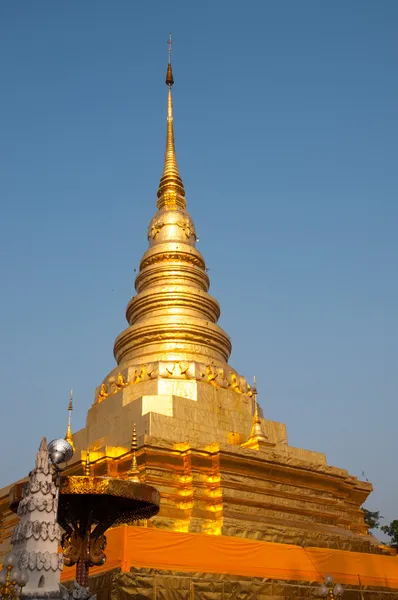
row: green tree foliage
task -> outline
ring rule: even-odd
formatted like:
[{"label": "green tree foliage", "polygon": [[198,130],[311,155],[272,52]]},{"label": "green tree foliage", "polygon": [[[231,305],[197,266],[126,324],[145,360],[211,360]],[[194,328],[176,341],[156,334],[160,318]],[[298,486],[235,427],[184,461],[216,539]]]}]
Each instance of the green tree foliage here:
[{"label": "green tree foliage", "polygon": [[390,545],[393,547],[398,548],[398,519],[391,521],[389,525],[385,525],[380,527],[381,531],[390,537]]},{"label": "green tree foliage", "polygon": [[[384,518],[381,516],[379,511],[370,511],[364,508],[362,508],[362,510],[364,514],[364,520],[366,524],[368,527],[368,531],[380,528],[380,520]],[[383,530],[383,527],[381,527],[381,530]]]}]

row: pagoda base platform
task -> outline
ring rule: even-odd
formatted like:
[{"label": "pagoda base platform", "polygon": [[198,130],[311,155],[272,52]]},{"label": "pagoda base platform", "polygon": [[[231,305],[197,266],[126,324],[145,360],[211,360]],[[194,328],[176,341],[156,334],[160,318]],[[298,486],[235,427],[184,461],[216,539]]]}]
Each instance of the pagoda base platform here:
[{"label": "pagoda base platform", "polygon": [[250,396],[203,382],[171,378],[142,382],[124,387],[93,406],[89,411],[85,428],[73,434],[76,448],[75,462],[68,465],[65,474],[76,475],[82,472],[87,448],[90,448],[91,474],[97,476],[126,477],[133,458],[129,449],[134,423],[137,429],[138,449],[136,455],[141,481],[156,487],[161,493],[160,511],[151,524],[162,530],[246,538],[270,542],[331,548],[353,551],[379,553],[378,542],[368,533],[361,508],[372,489],[371,484],[357,479],[345,470],[328,465],[324,454],[289,446],[285,424],[263,419],[258,411],[264,439],[251,438],[255,408]]},{"label": "pagoda base platform", "polygon": [[[161,571],[153,569],[133,569],[128,573],[122,573],[118,570],[95,576],[90,579],[90,591],[97,596],[97,600],[231,600],[239,600],[243,598],[251,600],[313,600],[318,597],[317,592],[318,584],[309,584],[305,582],[292,582],[214,574]],[[398,593],[388,588],[372,588],[355,586],[345,586],[343,600],[361,600],[361,590],[364,600],[394,600],[398,599]]]},{"label": "pagoda base platform", "polygon": [[[130,598],[150,598],[154,600],[190,599],[219,600],[246,598],[285,600],[289,598],[314,598],[316,591],[326,574],[331,574],[335,580],[345,587],[344,598],[358,600],[362,589],[364,600],[386,600],[398,599],[398,558],[393,555],[378,555],[319,548],[307,548],[286,544],[280,544],[221,536],[168,532],[153,528],[131,527],[120,527],[108,531],[107,564],[91,569],[90,591],[98,594],[98,600],[126,600]],[[62,582],[73,581],[74,569],[65,568],[62,575]]]}]

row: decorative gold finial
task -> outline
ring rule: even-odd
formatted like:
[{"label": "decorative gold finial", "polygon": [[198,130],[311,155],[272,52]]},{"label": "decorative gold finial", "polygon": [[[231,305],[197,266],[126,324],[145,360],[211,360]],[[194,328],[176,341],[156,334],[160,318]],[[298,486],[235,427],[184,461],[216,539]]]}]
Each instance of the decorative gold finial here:
[{"label": "decorative gold finial", "polygon": [[175,203],[180,209],[186,207],[184,186],[179,172],[176,158],[173,123],[173,112],[171,88],[174,83],[171,61],[171,50],[172,40],[170,35],[168,42],[168,64],[166,78],[165,82],[168,87],[167,118],[166,150],[164,168],[157,195],[158,197],[158,202],[157,204],[159,209],[166,205],[165,196],[169,196],[171,193],[176,195]]},{"label": "decorative gold finial", "polygon": [[73,391],[71,388],[70,393],[70,398],[68,408],[68,422],[67,431],[65,436],[65,440],[70,443],[75,452],[75,448],[71,429],[71,417],[73,409]]},{"label": "decorative gold finial", "polygon": [[131,466],[127,474],[128,478],[133,481],[138,482],[140,481],[139,475],[139,471],[136,456],[136,451],[138,447],[136,425],[134,422],[133,429],[131,445],[131,450],[133,454]]},{"label": "decorative gold finial", "polygon": [[257,393],[256,382],[256,378],[254,375],[253,382],[253,394],[254,410],[253,423],[249,439],[249,441],[268,441],[262,429],[262,423],[258,411]]},{"label": "decorative gold finial", "polygon": [[169,37],[168,44],[168,65],[166,77],[166,83],[170,88],[174,83],[171,61],[172,40],[171,32]]},{"label": "decorative gold finial", "polygon": [[90,454],[89,447],[86,452],[86,459],[84,471],[84,475],[86,476],[90,476],[91,474],[91,469]]},{"label": "decorative gold finial", "polygon": [[133,429],[132,439],[131,446],[131,451],[136,451],[138,447],[137,434],[136,428],[136,424],[134,422]]},{"label": "decorative gold finial", "polygon": [[171,64],[171,60],[172,42],[172,35],[171,31],[169,35],[168,46],[168,63]]}]

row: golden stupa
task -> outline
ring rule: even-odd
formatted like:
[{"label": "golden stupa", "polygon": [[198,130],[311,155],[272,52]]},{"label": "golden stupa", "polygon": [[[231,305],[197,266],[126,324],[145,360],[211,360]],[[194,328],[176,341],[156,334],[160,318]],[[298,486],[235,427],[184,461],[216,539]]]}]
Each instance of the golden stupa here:
[{"label": "golden stupa", "polygon": [[[108,533],[107,564],[91,571],[98,574],[94,586],[102,597],[125,597],[138,592],[145,598],[175,598],[176,582],[192,599],[200,588],[203,598],[232,598],[233,585],[255,598],[313,597],[315,585],[329,572],[350,589],[377,589],[383,598],[382,589],[398,588],[398,559],[381,548],[376,539],[369,535],[360,509],[373,487],[341,469],[329,466],[323,454],[289,446],[285,425],[265,419],[257,401],[257,389],[227,363],[231,352],[231,339],[217,323],[220,313],[218,302],[209,294],[209,280],[203,256],[197,248],[195,226],[187,210],[185,191],[176,160],[172,95],[173,76],[170,58],[166,78],[168,91],[165,163],[157,194],[157,209],[148,227],[149,247],[143,255],[135,282],[136,295],[128,303],[126,314],[128,326],[116,339],[113,350],[117,365],[98,385],[85,428],[73,434],[75,457],[65,470],[67,474],[84,473],[88,450],[91,474],[126,477],[131,475],[160,489],[161,503],[159,515],[137,527],[118,527]],[[8,509],[8,487],[0,492],[3,523],[1,552],[6,552],[15,517]],[[73,573],[65,568],[64,579],[73,578]],[[71,440],[70,420],[66,437]]]}]

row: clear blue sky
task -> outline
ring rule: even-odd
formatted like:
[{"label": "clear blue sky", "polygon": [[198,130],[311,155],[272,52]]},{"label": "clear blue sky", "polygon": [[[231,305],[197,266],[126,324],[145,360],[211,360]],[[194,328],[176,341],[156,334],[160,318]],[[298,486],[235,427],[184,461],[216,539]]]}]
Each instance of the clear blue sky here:
[{"label": "clear blue sky", "polygon": [[178,160],[212,283],[212,292],[222,306],[221,324],[233,339],[232,366],[249,378],[256,374],[265,417],[287,423],[290,444],[325,452],[329,462],[360,477],[363,469],[376,488],[368,507],[381,510],[387,519],[398,518],[397,431],[398,286],[397,279],[398,3],[393,0],[246,2],[220,1],[202,2],[104,2],[5,0],[0,5],[0,188],[2,229],[0,239],[1,306],[0,367],[2,406],[0,484],[5,485],[30,470],[41,435],[53,438],[65,434],[69,387],[75,390],[74,429],[82,428],[97,385],[114,364],[112,350],[115,337],[125,326],[124,309],[133,292],[134,272],[146,247],[146,227],[154,211],[164,149],[166,89],[164,84],[169,30],[174,31],[174,99]]}]

